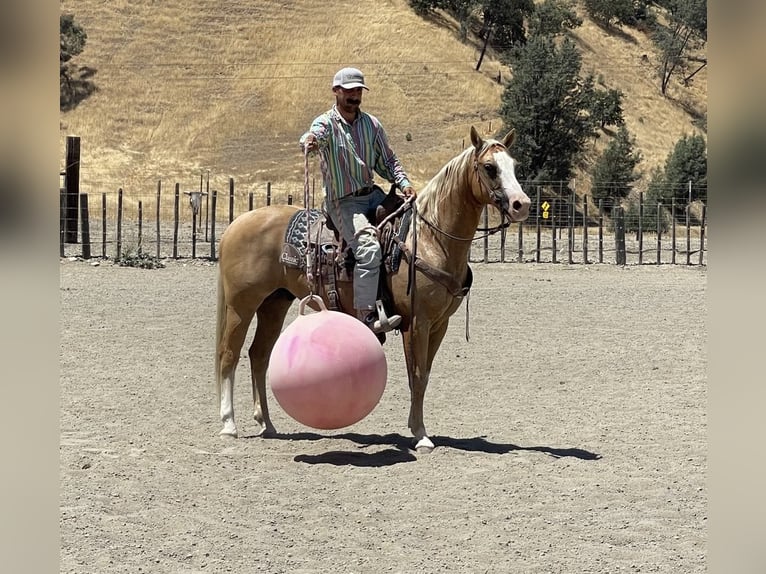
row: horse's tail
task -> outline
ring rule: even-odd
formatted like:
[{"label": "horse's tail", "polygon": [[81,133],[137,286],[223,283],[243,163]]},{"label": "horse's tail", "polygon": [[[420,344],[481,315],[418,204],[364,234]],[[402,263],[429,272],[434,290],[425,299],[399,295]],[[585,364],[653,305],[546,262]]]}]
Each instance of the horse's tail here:
[{"label": "horse's tail", "polygon": [[221,387],[221,374],[220,370],[221,362],[220,358],[221,348],[221,343],[226,321],[226,317],[225,294],[223,276],[219,266],[217,286],[216,321],[215,350],[215,358],[214,363],[215,367],[214,380],[215,391],[218,400],[220,403]]}]

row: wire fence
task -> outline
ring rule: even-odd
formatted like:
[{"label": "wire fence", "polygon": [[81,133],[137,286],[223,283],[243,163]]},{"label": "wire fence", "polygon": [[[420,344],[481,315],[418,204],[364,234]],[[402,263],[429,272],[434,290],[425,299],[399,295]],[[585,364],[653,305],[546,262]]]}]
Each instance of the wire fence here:
[{"label": "wire fence", "polygon": [[[539,187],[532,194],[532,206],[528,221],[514,224],[492,235],[478,232],[470,250],[470,260],[474,262],[564,263],[575,264],[609,263],[616,264],[670,264],[705,265],[707,250],[707,208],[701,201],[678,206],[674,203],[648,205],[640,193],[636,208],[627,210],[618,205],[599,203],[595,207],[586,196],[552,197]],[[159,258],[185,258],[217,260],[218,242],[227,225],[240,214],[263,205],[278,204],[304,205],[303,193],[295,197],[288,186],[268,185],[258,192],[235,189],[234,179],[229,179],[229,189],[223,192],[206,189],[182,190],[178,182],[168,191],[159,181],[154,194],[127,194],[121,189],[114,193],[79,194],[76,207],[72,205],[62,187],[60,197],[60,257],[120,259],[129,256],[145,255]],[[500,220],[496,209],[485,210],[481,227],[495,227]],[[320,202],[312,182],[308,205],[314,208]]]}]

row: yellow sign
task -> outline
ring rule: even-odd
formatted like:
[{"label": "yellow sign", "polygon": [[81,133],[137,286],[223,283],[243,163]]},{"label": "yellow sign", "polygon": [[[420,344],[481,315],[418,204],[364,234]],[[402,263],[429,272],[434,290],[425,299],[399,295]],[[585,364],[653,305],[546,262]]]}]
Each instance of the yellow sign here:
[{"label": "yellow sign", "polygon": [[542,215],[543,219],[547,219],[549,216],[549,215],[548,211],[544,211]]},{"label": "yellow sign", "polygon": [[546,201],[544,201],[541,205],[543,211],[547,211],[550,207],[550,204]]}]

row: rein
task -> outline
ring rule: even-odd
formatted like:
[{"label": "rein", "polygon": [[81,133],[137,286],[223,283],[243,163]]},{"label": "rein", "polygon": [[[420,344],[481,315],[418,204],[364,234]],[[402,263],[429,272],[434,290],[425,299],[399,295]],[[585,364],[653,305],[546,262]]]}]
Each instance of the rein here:
[{"label": "rein", "polygon": [[[310,219],[309,197],[310,193],[309,178],[309,152],[307,146],[304,146],[304,201],[306,220],[306,227],[308,231]],[[314,277],[311,271],[311,260],[310,249],[306,248],[305,273],[309,284],[310,296],[314,296]]]},{"label": "rein", "polygon": [[501,213],[504,222],[495,227],[489,228],[477,228],[476,231],[483,232],[487,232],[483,235],[468,238],[458,237],[451,234],[443,230],[423,217],[422,215],[418,214],[418,218],[426,224],[427,226],[441,234],[451,239],[459,241],[466,241],[473,242],[485,238],[498,232],[510,226],[510,219],[506,211],[496,206],[495,206]]}]

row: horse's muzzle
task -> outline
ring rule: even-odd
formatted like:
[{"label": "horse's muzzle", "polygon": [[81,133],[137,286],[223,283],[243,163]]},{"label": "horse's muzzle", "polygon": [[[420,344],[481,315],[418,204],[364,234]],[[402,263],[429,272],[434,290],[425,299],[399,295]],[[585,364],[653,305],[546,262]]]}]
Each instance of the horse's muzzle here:
[{"label": "horse's muzzle", "polygon": [[527,195],[522,192],[509,201],[507,212],[512,222],[519,222],[524,221],[528,218],[530,209],[531,201]]}]

